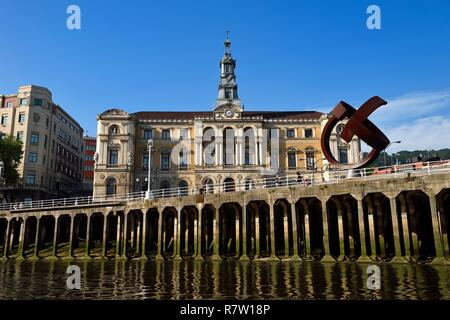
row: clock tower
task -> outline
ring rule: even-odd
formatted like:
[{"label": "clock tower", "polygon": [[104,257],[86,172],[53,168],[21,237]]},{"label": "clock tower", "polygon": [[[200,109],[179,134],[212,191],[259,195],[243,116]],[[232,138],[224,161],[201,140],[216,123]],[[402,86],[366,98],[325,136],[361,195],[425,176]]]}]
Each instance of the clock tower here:
[{"label": "clock tower", "polygon": [[236,62],[231,55],[231,42],[229,38],[229,32],[227,32],[227,37],[224,43],[225,52],[223,57],[220,62],[220,68],[221,72],[217,98],[215,108],[215,119],[231,119],[240,118],[240,115],[243,110],[238,94],[235,71]]}]

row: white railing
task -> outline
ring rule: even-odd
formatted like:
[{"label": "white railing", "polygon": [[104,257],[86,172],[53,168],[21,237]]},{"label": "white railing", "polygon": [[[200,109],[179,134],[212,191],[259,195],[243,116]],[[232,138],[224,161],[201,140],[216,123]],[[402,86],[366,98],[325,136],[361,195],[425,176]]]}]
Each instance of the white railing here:
[{"label": "white railing", "polygon": [[[399,178],[408,175],[414,176],[435,174],[445,172],[450,172],[450,161],[438,161],[431,162],[396,165],[385,167],[367,168],[355,170],[332,170],[302,173],[292,175],[269,177],[248,181],[243,181],[238,183],[232,182],[227,182],[219,184],[213,184],[198,186],[194,188],[184,187],[165,189],[150,190],[150,199],[163,198],[172,198],[200,194],[211,194],[227,192],[235,192],[259,189],[269,189],[290,186],[308,186],[337,183],[350,180],[371,180],[391,178]],[[110,195],[66,198],[8,203],[0,204],[0,211],[8,211],[32,209],[47,209],[61,207],[65,207],[87,205],[95,205],[114,204],[136,200],[144,200],[146,191],[130,193],[119,195]]]}]

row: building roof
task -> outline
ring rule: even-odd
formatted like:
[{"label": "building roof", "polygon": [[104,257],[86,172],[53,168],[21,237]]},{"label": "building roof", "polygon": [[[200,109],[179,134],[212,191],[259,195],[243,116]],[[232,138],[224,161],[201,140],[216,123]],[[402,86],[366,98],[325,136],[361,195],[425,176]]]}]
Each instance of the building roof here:
[{"label": "building roof", "polygon": [[[271,111],[251,111],[247,112],[245,110],[242,114],[242,118],[261,118],[264,120],[319,120],[323,113],[314,111],[285,111],[281,112]],[[142,112],[137,112],[130,115],[134,116],[138,120],[187,120],[193,120],[197,118],[214,118],[214,112],[200,111],[174,112],[170,111],[165,112],[153,111],[144,111]]]}]

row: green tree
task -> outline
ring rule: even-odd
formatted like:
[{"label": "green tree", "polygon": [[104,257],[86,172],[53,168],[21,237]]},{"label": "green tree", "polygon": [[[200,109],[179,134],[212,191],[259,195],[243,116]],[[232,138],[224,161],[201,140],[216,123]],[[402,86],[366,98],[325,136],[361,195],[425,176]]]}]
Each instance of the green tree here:
[{"label": "green tree", "polygon": [[0,139],[0,159],[3,163],[2,175],[4,184],[7,186],[13,185],[17,183],[19,178],[19,174],[17,170],[23,155],[22,146],[22,142],[11,135],[7,135]]}]

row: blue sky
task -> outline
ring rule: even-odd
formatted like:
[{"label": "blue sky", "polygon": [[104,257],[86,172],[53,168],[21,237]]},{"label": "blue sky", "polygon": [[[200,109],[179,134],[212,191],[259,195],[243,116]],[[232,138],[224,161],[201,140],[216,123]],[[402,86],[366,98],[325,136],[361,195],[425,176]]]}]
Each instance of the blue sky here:
[{"label": "blue sky", "polygon": [[[32,0],[26,1],[0,0],[0,40],[0,93],[14,93],[20,85],[29,83],[47,87],[52,91],[55,102],[67,109],[91,135],[95,133],[96,123],[95,116],[108,108],[119,107],[131,112],[142,110],[212,110],[216,96],[219,77],[219,61],[222,55],[225,30],[231,30],[232,52],[237,61],[237,76],[240,97],[247,110],[331,110],[341,99],[358,106],[372,95],[379,95],[390,102],[384,110],[380,110],[373,118],[392,140],[403,140],[400,146],[393,145],[391,150],[404,149],[450,147],[450,0],[400,1],[245,1],[180,1]],[[67,7],[73,3],[81,7],[81,30],[66,29]],[[381,30],[370,30],[366,27],[367,7],[376,3],[381,9]]]}]

